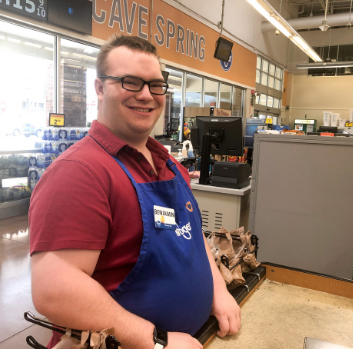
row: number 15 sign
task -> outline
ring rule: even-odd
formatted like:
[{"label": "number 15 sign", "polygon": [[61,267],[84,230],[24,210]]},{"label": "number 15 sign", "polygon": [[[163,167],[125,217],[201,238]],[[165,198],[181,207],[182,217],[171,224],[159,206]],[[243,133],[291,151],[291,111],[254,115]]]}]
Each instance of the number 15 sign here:
[{"label": "number 15 sign", "polygon": [[47,0],[0,0],[0,8],[10,11],[16,12],[28,17],[34,18],[38,20],[47,21]]}]

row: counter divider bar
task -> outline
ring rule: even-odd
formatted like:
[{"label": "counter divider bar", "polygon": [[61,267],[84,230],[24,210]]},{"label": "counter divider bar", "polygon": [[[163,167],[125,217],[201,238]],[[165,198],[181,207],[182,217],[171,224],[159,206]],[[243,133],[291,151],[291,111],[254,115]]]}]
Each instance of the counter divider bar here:
[{"label": "counter divider bar", "polygon": [[[260,265],[252,272],[259,275],[260,279],[255,275],[248,275],[246,278],[246,283],[233,289],[229,290],[230,294],[232,295],[239,305],[241,305],[255,288],[265,279],[266,275],[266,268]],[[214,336],[219,329],[218,322],[214,316],[210,316],[210,317],[207,321],[194,336],[201,344],[205,347]]]}]

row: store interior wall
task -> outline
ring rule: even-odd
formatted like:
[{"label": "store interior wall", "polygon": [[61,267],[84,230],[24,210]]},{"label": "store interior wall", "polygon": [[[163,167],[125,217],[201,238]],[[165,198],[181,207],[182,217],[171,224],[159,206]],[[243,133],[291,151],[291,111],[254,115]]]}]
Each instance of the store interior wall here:
[{"label": "store interior wall", "polygon": [[291,101],[289,122],[293,127],[295,118],[305,118],[306,114],[308,119],[317,119],[318,123],[318,126],[323,125],[323,110],[331,111],[335,113],[340,113],[340,118],[348,120],[349,118],[349,109],[353,109],[353,76],[340,76],[316,77],[304,75],[295,75],[294,73],[292,86],[293,90],[292,101]]},{"label": "store interior wall", "polygon": [[[323,110],[331,111],[335,113],[339,113],[342,119],[349,119],[349,109],[353,109],[353,75],[341,76],[308,76],[308,72],[306,69],[300,70],[295,67],[298,64],[308,63],[309,59],[304,53],[295,46],[291,45],[289,50],[288,61],[288,70],[292,72],[292,82],[288,84],[291,89],[291,96],[287,103],[289,107],[287,120],[290,127],[294,127],[294,119],[299,118],[305,118],[306,114],[308,119],[317,119],[318,126],[323,125]],[[341,45],[346,44],[353,44],[353,33],[346,28],[341,28],[337,29],[332,29],[325,32],[318,30],[299,32],[302,36],[312,47]]]}]

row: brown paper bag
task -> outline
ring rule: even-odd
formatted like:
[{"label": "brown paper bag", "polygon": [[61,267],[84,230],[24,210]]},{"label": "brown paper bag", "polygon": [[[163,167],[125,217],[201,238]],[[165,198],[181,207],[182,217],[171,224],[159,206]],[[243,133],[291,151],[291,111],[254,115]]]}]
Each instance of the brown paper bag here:
[{"label": "brown paper bag", "polygon": [[235,287],[245,284],[246,281],[245,280],[242,275],[242,271],[241,264],[239,264],[231,271],[232,273],[233,279],[233,283]]},{"label": "brown paper bag", "polygon": [[230,270],[222,263],[220,263],[220,270],[221,274],[227,285],[229,285],[231,284],[233,280],[233,276]]},{"label": "brown paper bag", "polygon": [[250,270],[251,271],[257,268],[260,264],[256,259],[254,253],[250,253],[252,254],[247,254],[243,259],[244,263]]}]

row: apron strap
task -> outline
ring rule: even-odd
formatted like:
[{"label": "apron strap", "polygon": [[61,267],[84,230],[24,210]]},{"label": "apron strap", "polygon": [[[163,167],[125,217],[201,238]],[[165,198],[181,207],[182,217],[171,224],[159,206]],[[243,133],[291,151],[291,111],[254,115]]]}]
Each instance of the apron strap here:
[{"label": "apron strap", "polygon": [[121,167],[131,181],[134,187],[136,188],[137,184],[137,183],[129,171],[119,158],[117,157],[112,156],[113,158]]},{"label": "apron strap", "polygon": [[[117,157],[112,156],[114,160],[118,163],[129,178],[131,181],[134,187],[136,188],[137,183],[134,179],[129,171],[119,158],[116,156]],[[177,178],[182,179],[184,179],[183,178],[179,170],[174,162],[170,159],[168,159],[166,164],[169,170],[170,170],[174,173]]]},{"label": "apron strap", "polygon": [[168,159],[166,164],[169,170],[171,170],[175,175],[176,176],[180,178],[181,174],[175,163],[170,159]]}]

